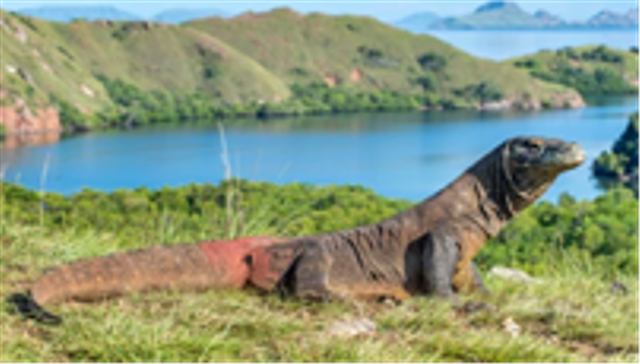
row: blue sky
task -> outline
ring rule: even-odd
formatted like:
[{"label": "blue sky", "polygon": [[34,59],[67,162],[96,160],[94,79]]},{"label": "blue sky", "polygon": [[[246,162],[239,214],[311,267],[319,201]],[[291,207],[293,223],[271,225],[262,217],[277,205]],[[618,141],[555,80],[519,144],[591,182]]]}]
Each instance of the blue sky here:
[{"label": "blue sky", "polygon": [[[176,0],[166,1],[160,1],[136,0],[132,1],[118,0],[69,0],[65,1],[21,0],[0,0],[0,7],[8,10],[57,4],[98,5],[110,5],[146,17],[151,16],[163,10],[174,8],[212,8],[219,9],[231,14],[235,14],[250,10],[257,11],[263,11],[278,7],[287,6],[303,13],[317,11],[329,14],[353,14],[373,16],[384,21],[394,21],[412,13],[423,11],[431,11],[444,16],[453,16],[468,13],[486,1],[464,0],[437,1],[419,0],[370,0],[364,1],[360,0],[340,1],[333,0],[317,1],[300,0],[296,1],[248,1],[244,0],[228,1],[195,0],[180,1]],[[625,0],[582,0],[578,1],[570,0],[521,0],[516,2],[524,9],[532,12],[540,9],[544,9],[569,20],[583,20],[605,8],[616,11],[625,11],[631,8],[637,7],[637,1]]]}]

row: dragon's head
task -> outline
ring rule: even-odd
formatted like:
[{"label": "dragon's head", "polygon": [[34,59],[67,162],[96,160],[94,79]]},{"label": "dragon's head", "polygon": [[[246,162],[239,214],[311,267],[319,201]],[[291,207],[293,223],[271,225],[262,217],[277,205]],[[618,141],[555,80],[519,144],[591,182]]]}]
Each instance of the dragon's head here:
[{"label": "dragon's head", "polygon": [[536,199],[554,181],[557,176],[563,172],[574,168],[580,165],[585,161],[586,155],[584,151],[578,144],[557,139],[533,137],[517,137],[507,141],[504,145],[503,154],[506,176],[513,189],[524,195],[530,194]]}]

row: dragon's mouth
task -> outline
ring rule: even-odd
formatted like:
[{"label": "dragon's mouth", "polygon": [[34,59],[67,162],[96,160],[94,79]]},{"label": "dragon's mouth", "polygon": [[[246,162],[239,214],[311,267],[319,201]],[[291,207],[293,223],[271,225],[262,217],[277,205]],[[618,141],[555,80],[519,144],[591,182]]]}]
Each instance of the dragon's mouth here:
[{"label": "dragon's mouth", "polygon": [[564,143],[562,147],[557,152],[553,154],[550,158],[549,164],[556,167],[562,171],[572,169],[577,167],[583,163],[586,159],[586,152],[578,144],[574,143]]}]

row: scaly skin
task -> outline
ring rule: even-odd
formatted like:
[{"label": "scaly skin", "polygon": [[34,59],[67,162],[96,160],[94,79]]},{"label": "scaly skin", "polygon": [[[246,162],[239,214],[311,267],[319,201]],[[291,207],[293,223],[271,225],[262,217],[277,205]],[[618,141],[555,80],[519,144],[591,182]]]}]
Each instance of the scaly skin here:
[{"label": "scaly skin", "polygon": [[402,300],[413,295],[435,294],[452,297],[457,293],[485,288],[473,264],[472,260],[488,239],[497,235],[509,220],[540,197],[560,173],[580,165],[585,160],[584,152],[575,144],[553,139],[533,138],[514,138],[503,143],[462,174],[459,178],[432,197],[397,215],[376,224],[333,233],[297,238],[247,238],[230,241],[159,247],[76,262],[47,273],[31,288],[31,295],[14,295],[11,299],[23,314],[36,318],[56,317],[43,311],[39,306],[73,300],[88,301],[107,298],[128,293],[162,289],[201,290],[223,287],[242,287],[249,284],[268,291],[277,288],[295,296],[321,299],[334,298],[377,299],[386,297]]}]

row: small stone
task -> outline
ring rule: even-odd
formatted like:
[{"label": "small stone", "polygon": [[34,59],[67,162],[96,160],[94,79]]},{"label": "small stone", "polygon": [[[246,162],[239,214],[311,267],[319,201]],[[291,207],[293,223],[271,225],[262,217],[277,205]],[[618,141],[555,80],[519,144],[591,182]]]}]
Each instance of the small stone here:
[{"label": "small stone", "polygon": [[353,319],[351,320],[342,320],[335,323],[327,330],[327,333],[333,336],[344,337],[352,337],[361,335],[365,335],[374,333],[377,329],[377,325],[370,320],[366,319]]},{"label": "small stone", "polygon": [[516,338],[520,335],[521,329],[520,325],[515,322],[512,317],[507,317],[502,323],[502,324],[504,331],[508,333],[512,338]]},{"label": "small stone", "polygon": [[537,284],[543,283],[541,279],[534,278],[523,272],[519,270],[510,268],[500,267],[496,267],[498,266],[492,268],[489,274],[497,277],[509,280],[516,282],[524,283]]}]

